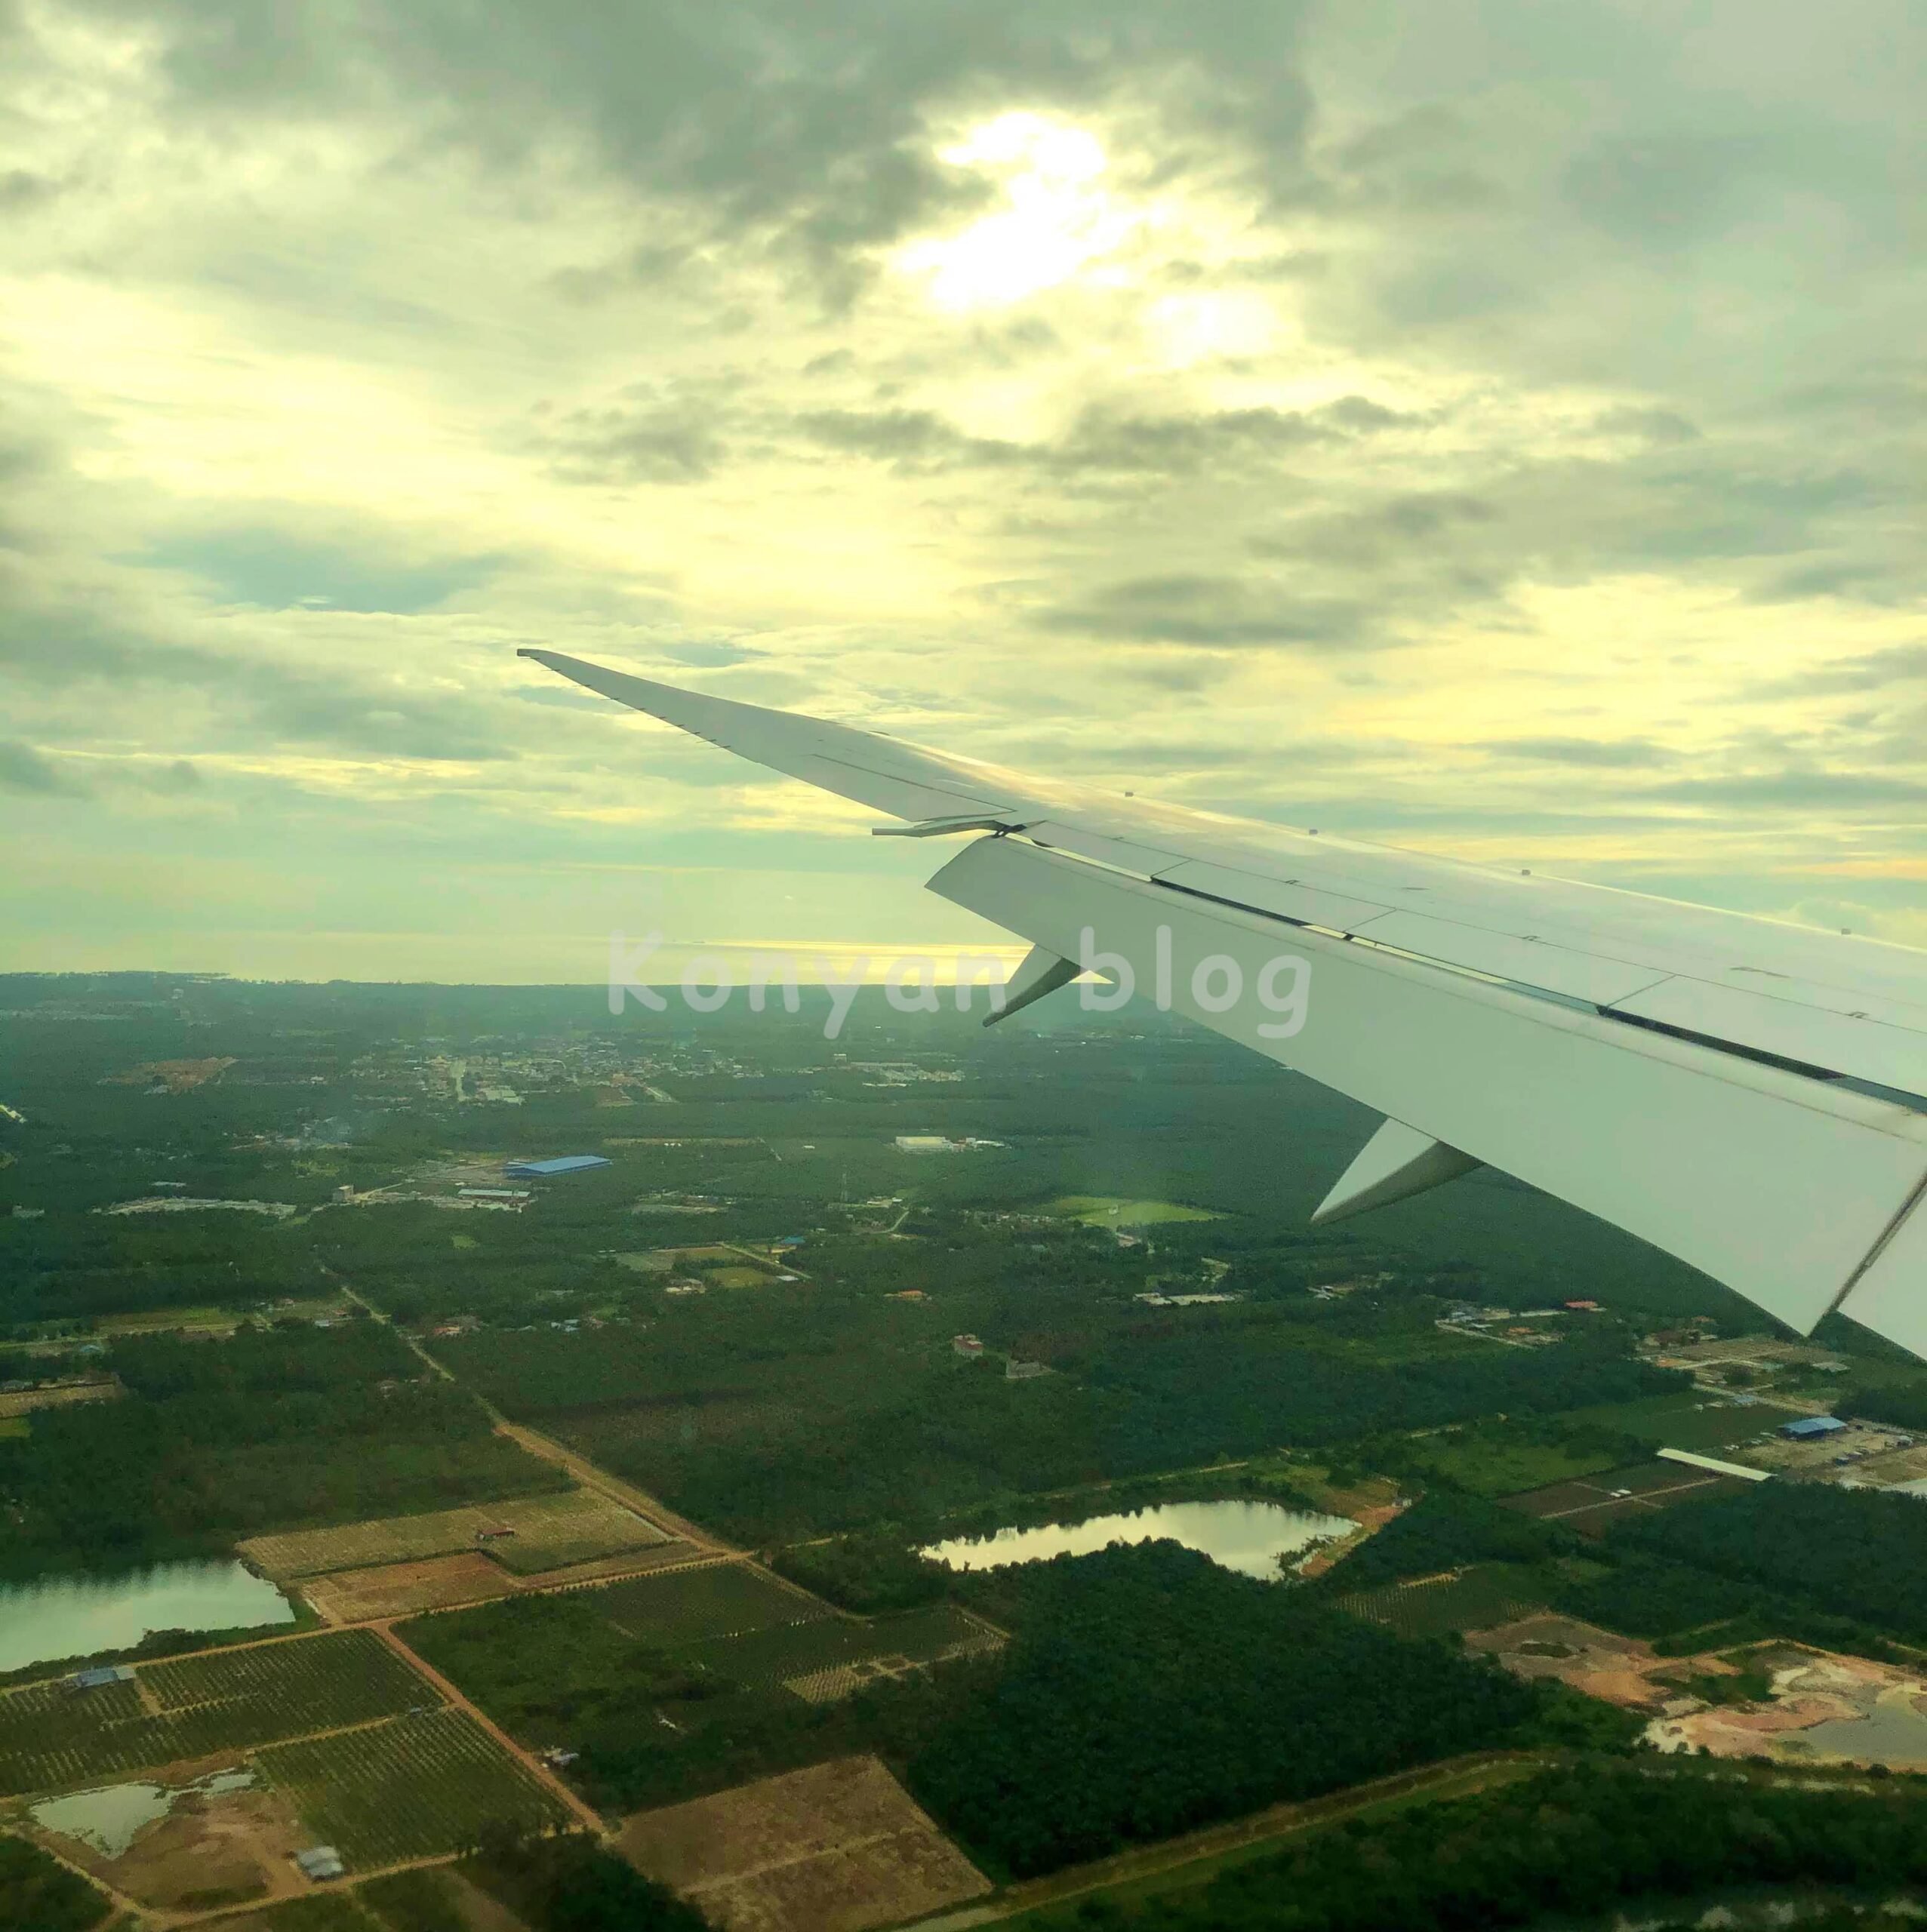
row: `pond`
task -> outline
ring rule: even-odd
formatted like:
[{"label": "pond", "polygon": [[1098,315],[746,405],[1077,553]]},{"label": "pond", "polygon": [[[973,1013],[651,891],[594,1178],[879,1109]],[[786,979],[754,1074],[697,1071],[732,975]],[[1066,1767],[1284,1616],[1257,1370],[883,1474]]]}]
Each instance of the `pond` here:
[{"label": "pond", "polygon": [[252,1786],[257,1780],[252,1770],[239,1767],[210,1774],[186,1786],[173,1789],[149,1783],[132,1783],[94,1789],[44,1801],[29,1808],[33,1821],[46,1830],[78,1839],[111,1860],[122,1856],[145,1826],[168,1815],[180,1798],[190,1794],[208,1797]]},{"label": "pond", "polygon": [[295,1612],[276,1586],[231,1558],[168,1563],[115,1574],[56,1576],[20,1584],[0,1585],[0,1672],[130,1648],[155,1631],[217,1631],[291,1623]]},{"label": "pond", "polygon": [[1293,1509],[1276,1503],[1222,1500],[1171,1503],[1071,1523],[1002,1530],[987,1537],[953,1539],[926,1547],[920,1553],[954,1569],[980,1569],[1044,1560],[1063,1554],[1088,1554],[1113,1544],[1171,1540],[1201,1552],[1224,1567],[1265,1580],[1276,1580],[1285,1573],[1279,1558],[1295,1555],[1317,1543],[1343,1535],[1356,1526],[1347,1518]]},{"label": "pond", "polygon": [[1866,1714],[1855,1718],[1827,1719],[1796,1734],[1818,1753],[1906,1769],[1927,1768],[1927,1721],[1905,1694],[1883,1695]]}]

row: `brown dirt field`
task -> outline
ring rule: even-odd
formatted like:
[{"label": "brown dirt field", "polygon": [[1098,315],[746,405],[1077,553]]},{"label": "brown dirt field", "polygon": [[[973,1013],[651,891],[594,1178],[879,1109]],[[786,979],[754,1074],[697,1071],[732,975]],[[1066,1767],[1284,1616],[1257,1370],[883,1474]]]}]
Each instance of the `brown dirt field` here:
[{"label": "brown dirt field", "polygon": [[497,1565],[480,1554],[464,1553],[305,1579],[298,1586],[318,1614],[330,1623],[340,1624],[375,1618],[400,1616],[513,1594],[517,1585]]},{"label": "brown dirt field", "polygon": [[992,1887],[873,1756],[841,1759],[630,1819],[618,1841],[621,1850],[644,1872],[683,1893],[727,1932],[854,1932],[922,1915],[987,1894]]},{"label": "brown dirt field", "polygon": [[[1577,1690],[1631,1710],[1655,1714],[1692,1676],[1736,1675],[1738,1667],[1710,1652],[1685,1657],[1662,1657],[1648,1644],[1556,1614],[1545,1613],[1490,1629],[1466,1633],[1468,1646],[1492,1654],[1509,1672],[1526,1678],[1555,1677]],[[1561,1657],[1526,1649],[1525,1645],[1559,1645],[1572,1654]]]},{"label": "brown dirt field", "polygon": [[293,1853],[313,1841],[285,1796],[265,1785],[213,1798],[185,1795],[168,1817],[143,1831],[127,1851],[110,1860],[64,1836],[56,1841],[63,1854],[143,1906],[162,1909],[189,1908],[214,1894],[226,1894],[232,1903],[254,1897],[265,1903],[306,1886],[291,1862]]},{"label": "brown dirt field", "polygon": [[578,1487],[562,1492],[306,1531],[248,1539],[237,1546],[242,1555],[270,1577],[283,1579],[405,1563],[476,1550],[480,1533],[503,1527],[513,1527],[518,1534],[494,1546],[506,1567],[524,1571],[653,1546],[667,1534],[650,1519],[593,1487]]}]

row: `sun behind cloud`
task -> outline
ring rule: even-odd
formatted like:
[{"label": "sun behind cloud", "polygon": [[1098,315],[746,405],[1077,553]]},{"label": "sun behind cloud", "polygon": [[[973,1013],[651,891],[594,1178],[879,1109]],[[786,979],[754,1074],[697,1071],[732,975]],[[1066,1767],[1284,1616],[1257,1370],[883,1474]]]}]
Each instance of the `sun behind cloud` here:
[{"label": "sun behind cloud", "polygon": [[951,168],[977,171],[996,182],[1005,205],[952,235],[919,240],[900,251],[895,264],[903,273],[927,277],[931,297],[943,308],[960,310],[1011,303],[1067,281],[1109,259],[1153,211],[1125,203],[1106,183],[1110,163],[1102,143],[1088,129],[1030,112],[1012,110],[972,128],[961,141],[938,150],[938,158]]}]

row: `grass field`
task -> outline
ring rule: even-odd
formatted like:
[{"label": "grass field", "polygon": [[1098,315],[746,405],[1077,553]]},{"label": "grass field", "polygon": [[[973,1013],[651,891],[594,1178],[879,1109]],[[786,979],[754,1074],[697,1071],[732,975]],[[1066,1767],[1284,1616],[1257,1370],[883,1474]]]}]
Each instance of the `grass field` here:
[{"label": "grass field", "polygon": [[30,1425],[26,1416],[0,1417],[0,1439],[27,1438],[31,1433]]},{"label": "grass field", "polygon": [[[665,1533],[612,1500],[589,1489],[573,1489],[562,1493],[249,1540],[239,1546],[242,1555],[272,1577],[286,1579],[414,1560],[482,1547],[505,1567],[522,1574],[554,1568],[664,1541]],[[478,1546],[479,1532],[502,1527],[513,1528],[517,1534]]]},{"label": "grass field", "polygon": [[1573,1424],[1594,1425],[1622,1432],[1658,1447],[1670,1447],[1713,1455],[1786,1420],[1784,1411],[1768,1405],[1732,1406],[1689,1391],[1569,1411],[1561,1420]]},{"label": "grass field", "polygon": [[775,1278],[774,1272],[746,1264],[710,1268],[705,1271],[705,1278],[712,1285],[726,1289],[755,1288],[766,1286]]},{"label": "grass field", "polygon": [[[139,1686],[127,1682],[75,1693],[63,1680],[27,1687],[0,1697],[0,1793],[67,1789],[93,1780],[380,1717],[439,1700],[432,1689],[373,1632],[352,1630],[138,1666]],[[150,1713],[140,1694],[143,1687],[159,1709]]]},{"label": "grass field", "polygon": [[1069,1195],[1053,1201],[1042,1212],[1071,1218],[1097,1228],[1137,1227],[1167,1223],[1207,1221],[1222,1217],[1214,1213],[1174,1202],[1157,1200],[1129,1200],[1111,1197]]},{"label": "grass field", "polygon": [[1469,1432],[1461,1441],[1441,1435],[1424,1438],[1409,1445],[1413,1454],[1426,1467],[1484,1497],[1501,1497],[1589,1475],[1610,1468],[1616,1459],[1611,1451],[1581,1452],[1562,1445],[1488,1439]]},{"label": "grass field", "polygon": [[1353,1614],[1388,1626],[1402,1636],[1421,1638],[1491,1627],[1517,1619],[1544,1606],[1548,1598],[1530,1571],[1508,1564],[1477,1565],[1454,1580],[1389,1586],[1337,1598],[1339,1606]]},{"label": "grass field", "polygon": [[602,1614],[626,1634],[654,1646],[670,1648],[831,1617],[828,1606],[771,1580],[740,1564],[728,1562],[630,1580],[595,1592],[593,1598]]},{"label": "grass field", "polygon": [[482,1825],[493,1820],[519,1819],[537,1826],[568,1822],[566,1810],[531,1774],[463,1712],[443,1708],[426,1714],[259,1751],[256,1760],[272,1783],[288,1793],[318,1839],[336,1845],[350,1867],[366,1869],[455,1850]]}]

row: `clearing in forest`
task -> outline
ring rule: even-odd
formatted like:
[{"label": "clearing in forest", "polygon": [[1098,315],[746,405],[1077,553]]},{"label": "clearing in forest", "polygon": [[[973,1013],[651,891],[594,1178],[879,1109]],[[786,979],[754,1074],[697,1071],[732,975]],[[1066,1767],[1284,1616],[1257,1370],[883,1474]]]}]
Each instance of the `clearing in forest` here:
[{"label": "clearing in forest", "polygon": [[1094,1228],[1136,1227],[1161,1223],[1207,1221],[1222,1217],[1215,1213],[1178,1203],[1158,1200],[1131,1200],[1117,1198],[1070,1195],[1052,1201],[1042,1212],[1075,1220]]}]

